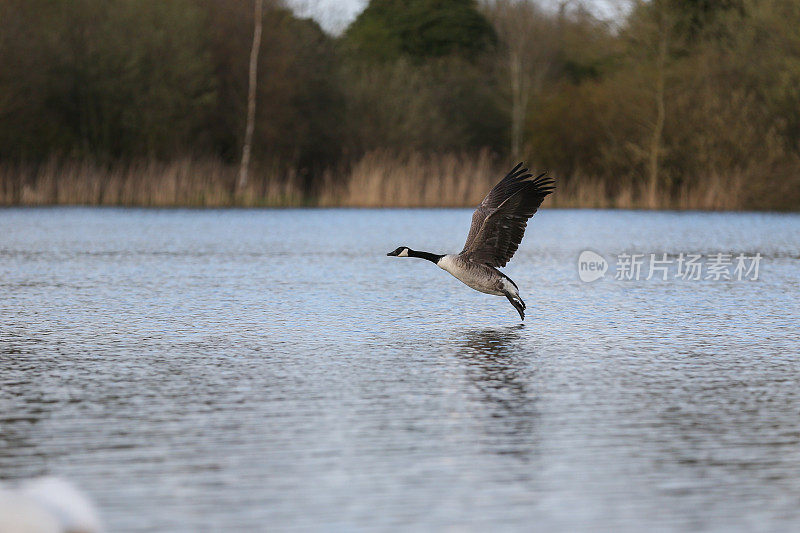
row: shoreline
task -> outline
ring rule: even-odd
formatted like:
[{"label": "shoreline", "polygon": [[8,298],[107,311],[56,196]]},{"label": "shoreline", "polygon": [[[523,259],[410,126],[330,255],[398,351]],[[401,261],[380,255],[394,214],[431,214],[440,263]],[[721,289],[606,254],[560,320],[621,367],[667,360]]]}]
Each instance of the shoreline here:
[{"label": "shoreline", "polygon": [[[236,186],[238,166],[213,158],[186,157],[169,161],[147,160],[101,164],[91,161],[62,160],[54,159],[41,164],[0,162],[0,207],[87,206],[171,208],[465,208],[478,206],[486,193],[508,171],[508,163],[485,151],[475,153],[437,154],[373,152],[348,165],[319,171],[313,178],[301,169],[276,165],[258,165],[251,174],[252,178],[243,189]],[[800,176],[789,175],[757,180],[741,171],[723,176],[714,174],[689,180],[667,179],[653,190],[643,177],[635,175],[608,177],[579,175],[556,176],[556,192],[545,202],[545,208],[616,209],[659,211],[757,211],[800,212]],[[537,171],[545,167],[531,162],[528,168]]]}]

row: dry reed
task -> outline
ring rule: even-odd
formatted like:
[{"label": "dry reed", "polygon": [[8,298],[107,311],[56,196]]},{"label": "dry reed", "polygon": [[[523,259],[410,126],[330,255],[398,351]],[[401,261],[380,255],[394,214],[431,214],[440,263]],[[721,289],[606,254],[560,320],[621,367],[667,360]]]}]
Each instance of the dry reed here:
[{"label": "dry reed", "polygon": [[305,200],[295,173],[279,174],[272,169],[259,169],[244,189],[236,189],[237,168],[214,159],[185,158],[169,162],[147,160],[107,166],[90,162],[62,161],[54,159],[40,165],[0,164],[0,205],[104,205],[160,207],[204,207],[298,205]]},{"label": "dry reed", "polygon": [[[489,189],[507,170],[508,164],[485,151],[474,154],[426,154],[414,152],[399,155],[385,151],[367,153],[348,168],[326,171],[316,185],[313,195],[304,191],[304,183],[296,171],[285,171],[276,166],[255,168],[249,185],[242,190],[236,188],[237,167],[211,158],[185,158],[169,162],[141,161],[126,164],[102,165],[91,162],[53,159],[41,165],[0,163],[0,205],[99,205],[169,207],[345,206],[350,207],[466,207],[478,204]],[[726,175],[714,174],[662,191],[655,209],[739,210],[744,209],[799,209],[797,174],[790,171],[772,196],[758,193],[766,191],[743,172]],[[549,207],[590,208],[652,208],[652,201],[644,187],[631,180],[612,182],[598,178],[575,176],[565,179],[558,176],[558,190],[546,202]]]}]

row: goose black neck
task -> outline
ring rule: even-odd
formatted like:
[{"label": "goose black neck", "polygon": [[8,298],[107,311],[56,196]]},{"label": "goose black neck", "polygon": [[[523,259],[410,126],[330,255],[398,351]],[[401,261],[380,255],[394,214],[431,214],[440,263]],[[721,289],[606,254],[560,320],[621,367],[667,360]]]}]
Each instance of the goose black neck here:
[{"label": "goose black neck", "polygon": [[421,251],[415,251],[409,249],[408,253],[409,257],[413,257],[425,259],[430,261],[436,263],[443,257],[443,255],[439,255],[427,252]]}]

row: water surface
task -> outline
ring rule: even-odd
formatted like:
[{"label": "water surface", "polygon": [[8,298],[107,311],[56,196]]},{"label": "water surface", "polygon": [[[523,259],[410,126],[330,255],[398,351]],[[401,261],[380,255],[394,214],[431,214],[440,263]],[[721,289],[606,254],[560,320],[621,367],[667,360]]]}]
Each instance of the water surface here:
[{"label": "water surface", "polygon": [[[476,293],[428,262],[385,257],[397,245],[438,252],[460,251],[470,219],[469,210],[146,210],[61,208],[0,210],[0,481],[49,474],[70,479],[92,495],[110,531],[414,530],[667,531],[785,531],[800,528],[800,216],[787,214],[729,214],[543,210],[533,219],[520,250],[505,271],[519,285],[529,313],[523,324],[505,299]],[[615,281],[611,276],[587,285],[578,279],[576,257],[587,248],[611,258],[623,253],[762,253],[758,281]]]}]

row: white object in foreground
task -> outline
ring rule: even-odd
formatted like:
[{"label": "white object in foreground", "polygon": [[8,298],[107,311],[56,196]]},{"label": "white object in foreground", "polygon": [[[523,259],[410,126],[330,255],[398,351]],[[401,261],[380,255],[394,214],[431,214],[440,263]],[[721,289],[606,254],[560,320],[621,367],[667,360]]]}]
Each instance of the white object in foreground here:
[{"label": "white object in foreground", "polygon": [[53,477],[43,477],[22,482],[17,489],[0,487],[0,533],[97,533],[102,530],[97,512],[89,499],[70,483],[62,479]]}]

